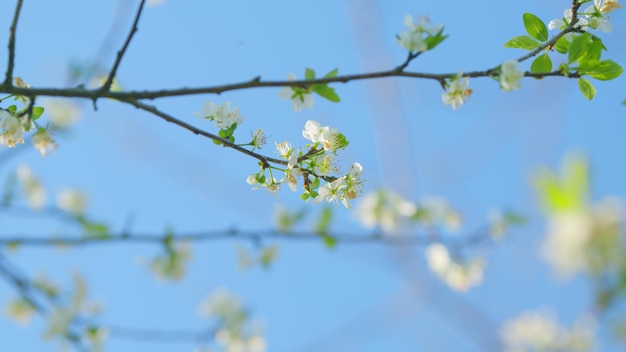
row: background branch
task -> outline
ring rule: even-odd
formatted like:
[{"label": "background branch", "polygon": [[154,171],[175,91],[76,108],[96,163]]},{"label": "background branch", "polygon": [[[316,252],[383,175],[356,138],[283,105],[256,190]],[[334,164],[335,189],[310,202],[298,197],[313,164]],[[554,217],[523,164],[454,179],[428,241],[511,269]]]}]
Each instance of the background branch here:
[{"label": "background branch", "polygon": [[17,25],[21,10],[23,0],[17,0],[16,5],[15,11],[12,22],[9,32],[8,55],[8,59],[6,75],[5,77],[4,86],[11,87],[12,85],[14,65],[15,53],[15,41]]}]

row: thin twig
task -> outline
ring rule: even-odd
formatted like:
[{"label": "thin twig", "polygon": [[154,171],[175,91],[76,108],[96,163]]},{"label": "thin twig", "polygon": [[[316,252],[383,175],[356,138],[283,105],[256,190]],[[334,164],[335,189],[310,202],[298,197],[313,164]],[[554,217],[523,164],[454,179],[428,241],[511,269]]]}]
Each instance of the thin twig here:
[{"label": "thin twig", "polygon": [[251,151],[217,135],[204,131],[159,110],[155,107],[133,100],[126,100],[125,102],[134,106],[139,109],[149,112],[159,117],[168,122],[175,124],[188,130],[197,135],[203,136],[219,142],[226,147],[232,148],[236,150],[259,160],[263,164],[265,168],[270,167],[269,162],[281,165],[287,165],[286,161],[265,156]]},{"label": "thin twig", "polygon": [[[243,82],[216,86],[173,89],[133,91],[103,91],[99,89],[92,90],[73,88],[62,89],[56,88],[25,88],[0,86],[0,92],[26,96],[47,96],[81,98],[92,100],[103,98],[108,98],[126,102],[147,99],[155,99],[167,97],[188,96],[206,94],[219,94],[230,91],[271,87],[275,88],[282,87],[306,87],[317,84],[340,83],[346,83],[352,81],[396,77],[427,79],[434,80],[438,82],[455,77],[458,73],[449,73],[435,74],[418,72],[398,71],[394,69],[369,73],[348,75],[326,78],[321,78],[310,80],[280,81],[262,81],[259,77]],[[536,73],[524,72],[525,77],[542,78],[552,76],[570,78],[578,77],[574,73],[567,74],[557,70],[546,73]],[[495,67],[486,70],[465,72],[462,76],[473,78],[490,77],[496,72]]]},{"label": "thin twig", "polygon": [[100,89],[103,91],[109,91],[111,87],[119,66],[126,51],[134,35],[138,30],[137,26],[146,0],[141,0],[141,2],[138,9],[132,26],[129,32],[125,42],[121,49],[118,51],[116,59],[107,79],[104,84]]},{"label": "thin twig", "polygon": [[17,2],[13,19],[9,32],[8,55],[7,71],[6,72],[4,86],[8,87],[12,87],[13,74],[15,54],[15,35],[17,27],[18,19],[20,15],[23,0],[17,0]]},{"label": "thin twig", "polygon": [[[441,242],[453,246],[461,247],[476,246],[482,244],[491,238],[488,226],[483,226],[465,237],[445,238],[441,236],[395,235],[385,234],[377,232],[373,233],[333,233],[329,236],[338,244],[359,244],[378,243],[393,246],[423,246],[437,242]],[[135,234],[124,232],[106,237],[48,237],[44,236],[30,237],[8,237],[0,238],[0,245],[13,246],[40,247],[68,246],[77,247],[109,244],[113,245],[120,244],[162,244],[168,237],[163,235],[151,234]],[[315,232],[307,231],[292,231],[264,230],[248,231],[232,229],[228,230],[205,231],[192,233],[175,234],[174,239],[178,241],[200,242],[222,240],[249,240],[254,241],[267,240],[304,241],[318,241],[324,237]]]},{"label": "thin twig", "polygon": [[28,302],[39,314],[43,315],[47,314],[47,310],[33,298],[33,287],[29,280],[25,279],[27,278],[14,268],[13,269],[10,262],[0,253],[0,275],[4,276],[5,280],[14,286],[22,298]]}]

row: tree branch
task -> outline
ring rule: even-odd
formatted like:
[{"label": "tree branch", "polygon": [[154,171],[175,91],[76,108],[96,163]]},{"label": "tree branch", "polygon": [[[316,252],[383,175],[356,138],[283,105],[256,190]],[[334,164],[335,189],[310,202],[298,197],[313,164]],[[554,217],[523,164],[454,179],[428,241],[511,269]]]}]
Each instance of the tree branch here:
[{"label": "tree branch", "polygon": [[124,55],[134,35],[138,30],[137,25],[143,9],[144,8],[145,0],[141,0],[140,4],[138,9],[132,26],[129,32],[124,44],[120,50],[118,51],[116,59],[107,79],[103,85],[99,90],[105,91],[109,91],[111,87],[119,66]]},{"label": "tree branch", "polygon": [[15,11],[12,23],[10,27],[9,33],[8,54],[8,58],[7,69],[5,77],[4,86],[8,87],[12,86],[13,75],[15,54],[15,36],[18,21],[20,14],[23,1],[21,0],[17,0]]},{"label": "tree branch", "polygon": [[[463,237],[443,238],[439,234],[430,232],[426,235],[415,236],[386,234],[380,232],[368,233],[334,233],[330,235],[325,235],[310,231],[284,231],[272,229],[268,230],[240,230],[234,229],[196,232],[173,235],[173,239],[177,241],[183,241],[200,242],[222,240],[248,240],[255,242],[266,240],[307,241],[318,241],[325,237],[331,237],[336,243],[347,244],[358,244],[379,243],[392,246],[424,246],[434,243],[441,242],[453,247],[461,247],[476,246],[490,239],[489,226],[483,226]],[[77,247],[110,244],[161,244],[171,237],[167,235],[151,234],[137,234],[122,233],[104,237],[59,237],[55,238],[46,236],[28,237],[21,236],[0,238],[0,245],[9,246],[42,247],[67,246]]]}]

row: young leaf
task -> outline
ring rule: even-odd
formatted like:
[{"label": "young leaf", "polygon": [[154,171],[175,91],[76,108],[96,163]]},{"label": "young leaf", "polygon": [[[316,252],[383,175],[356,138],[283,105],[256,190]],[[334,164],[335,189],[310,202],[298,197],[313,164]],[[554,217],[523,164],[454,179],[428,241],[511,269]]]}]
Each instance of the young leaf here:
[{"label": "young leaf", "polygon": [[445,40],[449,35],[443,35],[443,27],[439,32],[434,35],[429,36],[424,39],[424,43],[427,45],[427,50],[429,50],[433,49],[439,44]]},{"label": "young leaf", "polygon": [[314,70],[310,68],[306,68],[305,71],[305,79],[310,80],[316,79],[315,78],[315,72]]},{"label": "young leaf", "polygon": [[552,70],[552,63],[550,58],[547,53],[546,54],[539,56],[535,59],[531,65],[530,70],[531,73],[544,73],[551,72]]},{"label": "young leaf", "polygon": [[611,80],[618,77],[622,74],[623,70],[621,66],[615,62],[611,60],[598,61],[595,60],[591,61],[586,61],[580,65],[578,69],[581,74],[585,74],[596,79],[601,80]]},{"label": "young leaf", "polygon": [[312,90],[317,94],[326,99],[332,102],[340,102],[340,98],[339,97],[335,92],[333,88],[329,87],[325,84],[317,84],[319,85],[314,85],[312,86]]},{"label": "young leaf", "polygon": [[554,45],[553,48],[558,52],[562,54],[564,54],[568,52],[569,48],[571,43],[566,39],[564,37],[560,37]]},{"label": "young leaf", "polygon": [[44,110],[44,108],[42,107],[33,107],[32,112],[31,118],[32,120],[36,120],[43,114]]},{"label": "young leaf", "polygon": [[324,78],[333,78],[337,76],[338,74],[338,68],[335,68],[335,69],[331,71],[324,76]]},{"label": "young leaf", "polygon": [[548,31],[544,23],[536,16],[530,13],[525,13],[523,16],[523,20],[525,28],[528,34],[532,37],[544,43],[548,38]]},{"label": "young leaf", "polygon": [[569,48],[568,61],[569,65],[570,64],[577,61],[584,56],[587,50],[589,43],[589,33],[584,34],[574,38]]},{"label": "young leaf", "polygon": [[504,46],[506,48],[518,48],[528,50],[532,50],[542,45],[541,43],[532,38],[528,36],[516,36],[505,43]]},{"label": "young leaf", "polygon": [[595,87],[587,80],[581,77],[578,81],[579,88],[581,92],[588,100],[592,100],[594,97],[596,93]]}]

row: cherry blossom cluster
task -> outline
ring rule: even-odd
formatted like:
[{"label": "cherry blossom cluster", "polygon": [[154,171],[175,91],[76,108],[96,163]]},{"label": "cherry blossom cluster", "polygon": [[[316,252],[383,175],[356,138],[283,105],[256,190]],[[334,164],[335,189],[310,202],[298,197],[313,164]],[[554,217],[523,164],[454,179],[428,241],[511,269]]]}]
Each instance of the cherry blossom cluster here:
[{"label": "cherry blossom cluster", "polygon": [[[51,102],[51,110],[48,117],[49,123],[45,125],[40,125],[38,120],[44,112],[44,108],[39,106],[34,106],[30,98],[24,96],[14,95],[10,95],[1,99],[0,102],[10,98],[22,102],[23,106],[20,110],[16,104],[10,105],[5,109],[0,107],[0,146],[5,146],[9,148],[15,148],[17,145],[26,143],[24,139],[27,134],[32,132],[31,141],[33,146],[44,156],[56,149],[58,145],[52,135],[53,131],[65,128],[71,123],[75,121],[78,113],[75,109],[71,111],[72,106],[65,104]],[[21,77],[14,77],[14,86],[21,88],[30,88],[30,85],[24,81]]]},{"label": "cherry blossom cluster", "polygon": [[[313,199],[313,203],[320,203],[325,200],[329,203],[342,204],[347,208],[351,207],[350,202],[360,194],[363,181],[361,177],[363,169],[360,163],[356,162],[351,166],[346,174],[338,176],[339,168],[335,163],[335,157],[339,151],[347,147],[349,143],[346,137],[338,129],[320,125],[317,121],[309,120],[305,124],[302,137],[310,142],[302,147],[295,147],[288,141],[275,144],[276,153],[285,162],[272,164],[268,163],[259,163],[260,168],[259,172],[249,175],[246,182],[256,189],[264,189],[275,195],[281,189],[281,185],[285,184],[294,192],[298,190],[298,184],[302,183],[303,192],[301,196],[303,200]],[[208,101],[204,103],[202,113],[196,112],[196,116],[213,122],[219,130],[219,136],[234,144],[236,139],[234,134],[238,126],[242,124],[244,120],[238,107],[232,108],[230,101],[217,106],[214,102]],[[252,134],[252,138],[248,143],[236,145],[252,147],[252,151],[262,148],[267,142],[267,137],[262,129],[257,129]],[[286,87],[283,91],[289,90],[297,94],[291,98],[298,102],[302,97],[303,91]],[[315,92],[323,91],[322,96],[329,97],[329,91],[318,87]],[[314,77],[314,73],[307,69],[308,77]],[[283,174],[283,178],[279,178],[274,175],[279,172]],[[223,144],[220,140],[213,141],[217,144]],[[336,74],[336,70],[326,75]]]},{"label": "cherry blossom cluster", "polygon": [[[622,5],[616,0],[594,0],[592,5],[588,6],[580,13],[583,17],[578,18],[578,21],[575,26],[583,31],[589,28],[607,33],[612,32],[612,26],[607,15],[616,9],[622,8]],[[557,29],[561,30],[571,23],[573,16],[571,7],[564,10],[564,14],[562,19],[555,19],[549,22],[548,27],[550,30]]]},{"label": "cherry blossom cluster", "polygon": [[[350,200],[354,199],[360,194],[363,181],[361,177],[363,169],[360,163],[356,162],[350,167],[347,173],[339,177],[331,175],[339,173],[339,168],[335,163],[335,157],[338,151],[347,147],[349,143],[345,136],[338,129],[320,125],[318,121],[308,120],[305,125],[302,135],[309,143],[300,148],[294,147],[287,141],[276,143],[276,151],[279,156],[286,161],[286,168],[271,167],[267,168],[262,166],[259,172],[248,176],[247,182],[255,189],[264,188],[275,194],[280,188],[281,184],[286,184],[294,193],[298,188],[298,183],[302,182],[303,193],[300,197],[305,200],[312,199],[314,203],[319,203],[325,200],[329,203],[341,203],[347,208],[351,207]],[[273,176],[274,171],[281,171],[285,176],[279,180]]]}]

